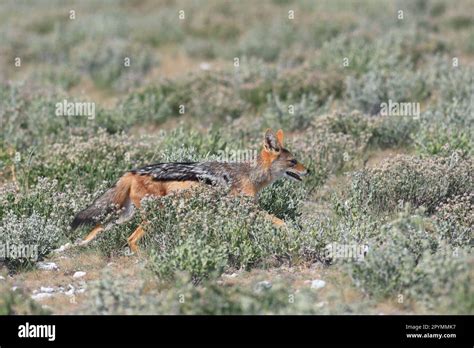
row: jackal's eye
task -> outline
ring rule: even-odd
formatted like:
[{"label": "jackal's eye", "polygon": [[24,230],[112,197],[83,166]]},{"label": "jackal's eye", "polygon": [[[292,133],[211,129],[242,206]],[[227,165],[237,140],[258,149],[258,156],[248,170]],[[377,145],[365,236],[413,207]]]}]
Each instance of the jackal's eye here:
[{"label": "jackal's eye", "polygon": [[293,159],[289,160],[289,163],[293,166],[295,166],[297,164],[297,160],[296,159]]}]

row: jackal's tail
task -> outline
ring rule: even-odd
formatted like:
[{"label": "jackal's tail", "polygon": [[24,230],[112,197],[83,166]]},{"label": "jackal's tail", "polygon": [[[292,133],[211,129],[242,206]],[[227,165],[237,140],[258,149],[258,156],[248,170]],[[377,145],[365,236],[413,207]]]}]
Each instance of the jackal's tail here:
[{"label": "jackal's tail", "polygon": [[82,225],[90,225],[98,222],[99,219],[112,212],[117,209],[121,209],[128,196],[129,196],[130,186],[129,180],[122,180],[125,178],[121,178],[112,188],[109,189],[103,194],[94,200],[94,201],[90,206],[76,214],[71,224],[72,231],[73,230]]}]

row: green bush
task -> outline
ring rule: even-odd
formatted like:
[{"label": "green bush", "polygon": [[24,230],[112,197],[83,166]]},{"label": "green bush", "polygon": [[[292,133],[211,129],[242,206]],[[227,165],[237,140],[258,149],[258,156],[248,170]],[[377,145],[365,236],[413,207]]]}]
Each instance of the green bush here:
[{"label": "green bush", "polygon": [[455,196],[446,200],[446,202],[437,207],[435,213],[434,218],[444,238],[453,246],[469,246],[472,240],[474,225],[474,216],[472,213],[474,210],[474,192],[468,192],[463,195]]},{"label": "green bush", "polygon": [[454,248],[449,245],[445,245],[443,249],[436,253],[432,253],[426,252],[421,259],[417,266],[413,271],[411,286],[407,289],[408,296],[412,297],[431,310],[439,310],[453,314],[470,314],[474,309],[474,293],[472,289],[472,283],[474,279],[474,275],[472,269],[474,259],[470,248]]},{"label": "green bush", "polygon": [[284,103],[280,98],[276,96],[273,98],[269,97],[269,101],[267,102],[267,106],[262,115],[263,123],[268,128],[274,127],[284,129],[288,131],[306,129],[317,115],[321,113],[323,108],[318,107],[318,98],[313,95],[307,96],[303,95],[300,101],[295,103],[289,102]]},{"label": "green bush", "polygon": [[305,187],[302,183],[289,181],[291,180],[282,179],[263,189],[259,196],[259,205],[265,210],[285,220],[295,220],[300,216],[302,207],[307,196],[307,191]]},{"label": "green bush", "polygon": [[361,287],[370,294],[381,297],[397,294],[411,285],[413,271],[426,250],[433,252],[437,249],[438,243],[436,239],[428,229],[429,224],[422,216],[412,216],[402,215],[395,220],[388,223],[380,228],[379,234],[371,240],[367,254],[363,261],[353,262],[349,264],[349,271],[356,285]]},{"label": "green bush", "polygon": [[420,130],[417,135],[416,147],[419,152],[425,154],[438,155],[449,154],[454,151],[458,150],[467,154],[472,155],[474,147],[473,142],[474,117],[472,117],[472,105],[470,98],[474,92],[474,88],[470,78],[472,75],[472,68],[466,67],[460,67],[454,68],[444,61],[439,56],[431,63],[433,66],[432,78],[435,82],[439,90],[439,98],[422,114]]},{"label": "green bush", "polygon": [[18,179],[23,186],[27,186],[35,182],[38,177],[44,176],[57,179],[61,187],[71,183],[82,184],[92,191],[105,181],[111,184],[124,172],[129,169],[153,158],[156,150],[152,145],[157,141],[157,137],[149,137],[147,143],[135,138],[131,138],[124,134],[111,135],[100,129],[96,134],[88,139],[84,136],[71,136],[52,145],[46,145],[37,153],[33,153],[31,158],[23,158],[17,165]]},{"label": "green bush", "polygon": [[54,90],[48,93],[44,91],[40,91],[37,85],[31,85],[15,83],[2,83],[0,90],[0,118],[2,121],[2,131],[0,134],[0,145],[3,147],[12,147],[19,151],[21,151],[28,146],[36,145],[45,141],[48,135],[51,140],[60,135],[64,134],[70,122],[76,125],[83,124],[88,121],[86,117],[60,117],[55,115],[55,103],[62,102],[65,97],[58,93]]},{"label": "green bush", "polygon": [[208,73],[204,72],[186,77],[176,81],[161,81],[158,85],[149,87],[142,91],[131,93],[120,105],[120,111],[131,125],[141,122],[161,123],[171,117],[186,117],[196,118],[205,123],[228,121],[241,116],[249,106],[239,96],[230,75],[219,73]]},{"label": "green bush", "polygon": [[4,316],[7,315],[46,315],[51,313],[49,311],[44,309],[20,290],[12,290],[8,288],[7,289],[7,285],[0,285],[0,315]]},{"label": "green bush", "polygon": [[145,245],[151,246],[155,250],[149,266],[161,277],[170,277],[177,271],[188,271],[196,282],[212,274],[219,275],[224,270],[230,268],[249,268],[274,262],[293,261],[297,260],[301,239],[297,238],[298,232],[292,228],[275,228],[251,200],[237,197],[229,197],[226,193],[219,190],[210,190],[205,188],[188,197],[165,197],[160,199],[160,210],[155,209],[156,201],[148,205],[145,219],[150,222],[146,227],[147,231]]},{"label": "green bush", "polygon": [[424,206],[428,213],[433,212],[437,206],[451,197],[473,191],[474,182],[471,174],[473,170],[473,163],[471,158],[461,159],[456,161],[452,158],[438,157],[420,158],[404,155],[399,155],[385,161],[377,167],[364,169],[353,174],[350,195],[351,204],[361,212],[370,213],[383,213],[392,212],[409,203],[414,208]]},{"label": "green bush", "polygon": [[12,270],[22,266],[34,264],[37,260],[45,257],[65,239],[71,218],[79,205],[91,198],[79,187],[72,188],[71,184],[61,189],[57,181],[44,178],[40,178],[35,186],[26,190],[18,191],[13,187],[3,188],[0,203],[0,244],[27,248],[35,252],[29,254],[34,258],[19,258],[15,255],[5,258]]},{"label": "green bush", "polygon": [[378,114],[382,103],[388,103],[389,99],[395,102],[415,102],[419,103],[429,96],[429,90],[425,81],[426,78],[419,72],[413,72],[409,70],[395,71],[389,70],[385,72],[376,70],[372,70],[358,78],[350,77],[347,80],[346,90],[349,106],[353,107],[363,112],[374,115]]},{"label": "green bush", "polygon": [[318,295],[313,291],[303,289],[297,293],[281,284],[274,284],[271,288],[260,291],[245,287],[232,287],[220,285],[213,282],[204,282],[198,286],[194,286],[186,274],[180,273],[173,287],[158,286],[159,291],[155,288],[150,289],[150,285],[145,283],[135,284],[110,276],[104,276],[102,280],[92,285],[92,295],[88,305],[79,312],[90,314],[133,314],[137,315],[164,314],[195,315],[230,315],[285,314],[316,314],[327,313],[328,309],[317,306]]},{"label": "green bush", "polygon": [[275,20],[271,23],[263,23],[250,28],[242,37],[237,51],[235,56],[244,56],[261,58],[265,61],[270,62],[277,60],[283,47],[291,46],[294,41],[295,43],[298,34],[295,26]]},{"label": "green bush", "polygon": [[[123,91],[135,86],[148,74],[155,62],[149,50],[141,46],[137,46],[117,39],[113,40],[88,42],[77,47],[74,52],[75,63],[80,71],[89,75],[98,87],[105,88],[113,88]],[[130,61],[130,67],[124,64],[127,57]]]}]

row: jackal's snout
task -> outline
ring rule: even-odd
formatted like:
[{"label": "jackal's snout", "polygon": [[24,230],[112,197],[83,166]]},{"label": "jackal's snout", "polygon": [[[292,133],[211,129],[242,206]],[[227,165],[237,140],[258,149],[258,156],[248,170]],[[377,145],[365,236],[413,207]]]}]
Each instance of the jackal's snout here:
[{"label": "jackal's snout", "polygon": [[293,160],[294,166],[293,166],[289,168],[285,171],[285,176],[289,177],[291,179],[298,181],[302,181],[302,177],[309,175],[309,172],[307,168],[301,163],[296,160]]}]

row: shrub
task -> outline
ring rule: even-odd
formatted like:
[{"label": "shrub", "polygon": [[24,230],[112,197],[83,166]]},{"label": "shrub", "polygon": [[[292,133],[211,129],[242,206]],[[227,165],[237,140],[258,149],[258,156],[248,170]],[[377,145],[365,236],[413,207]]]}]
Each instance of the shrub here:
[{"label": "shrub", "polygon": [[149,87],[142,91],[131,93],[120,106],[121,110],[125,117],[130,118],[129,123],[146,122],[160,123],[171,117],[186,116],[196,118],[203,122],[211,123],[211,121],[217,122],[228,121],[241,116],[248,106],[239,96],[232,80],[228,75],[220,73],[210,73],[204,72],[199,74],[190,75],[182,79],[174,81],[162,81],[158,85]]},{"label": "shrub", "polygon": [[[181,25],[177,25],[176,20],[177,10],[163,4],[158,12],[152,11],[154,12],[141,13],[136,16],[132,16],[133,11],[128,12],[125,19],[129,23],[129,27],[124,27],[122,17],[121,20],[122,28],[126,30],[126,35],[135,42],[140,42],[146,45],[154,48],[169,44],[177,44],[182,42],[186,37],[185,28]],[[114,30],[113,33],[117,33],[118,30]]]},{"label": "shrub", "polygon": [[113,135],[108,134],[103,130],[99,130],[97,134],[88,139],[84,136],[72,136],[54,144],[44,146],[41,152],[33,155],[31,159],[24,159],[17,164],[18,178],[25,187],[35,182],[37,177],[45,176],[58,180],[60,186],[73,183],[82,184],[92,191],[105,181],[111,183],[118,179],[120,174],[145,160],[148,162],[153,156],[156,151],[152,144],[157,139],[152,137],[148,138],[149,142],[144,142],[139,139],[130,137],[122,133]]},{"label": "shrub", "polygon": [[190,277],[180,272],[173,287],[164,287],[159,291],[155,288],[150,289],[150,284],[143,283],[135,284],[110,276],[106,276],[99,282],[92,285],[91,291],[92,295],[86,310],[82,308],[81,313],[94,314],[133,314],[137,315],[164,314],[199,315],[234,315],[245,314],[249,315],[262,314],[308,314],[325,313],[326,309],[317,306],[317,294],[308,290],[301,290],[294,296],[294,302],[289,302],[289,295],[295,292],[280,284],[275,284],[269,289],[258,291],[244,287],[230,287],[221,285],[208,281],[196,286],[192,285]]},{"label": "shrub", "polygon": [[[276,96],[273,98],[269,97],[267,104],[267,107],[262,114],[263,122],[267,128],[275,127],[276,128],[282,128],[289,131],[305,129],[310,125],[315,116],[323,110],[317,106],[318,98],[313,95],[307,96],[303,95],[300,101],[296,103],[285,103]],[[290,104],[292,109],[290,112]]]},{"label": "shrub", "polygon": [[421,121],[421,126],[416,138],[416,144],[417,150],[421,153],[434,155],[439,154],[449,154],[454,151],[460,151],[467,154],[472,155],[474,147],[473,142],[473,126],[472,107],[470,99],[474,92],[472,84],[469,77],[472,73],[472,68],[466,67],[453,68],[438,56],[432,61],[433,69],[431,79],[435,81],[436,85],[439,89],[439,98],[422,114]]},{"label": "shrub", "polygon": [[259,193],[259,206],[270,213],[285,220],[296,220],[300,215],[302,206],[307,196],[307,191],[305,187],[302,183],[297,183],[286,179],[282,179],[265,188]]},{"label": "shrub", "polygon": [[12,187],[3,188],[0,204],[0,244],[21,247],[34,251],[31,258],[19,258],[15,255],[5,258],[12,269],[31,264],[44,257],[53,249],[59,245],[60,240],[64,240],[68,229],[71,217],[79,205],[89,198],[87,194],[78,188],[72,189],[70,185],[60,191],[58,182],[50,179],[41,178],[35,186],[27,190],[19,191]]},{"label": "shrub", "polygon": [[37,70],[35,70],[33,74],[32,79],[45,82],[49,84],[55,88],[60,87],[64,90],[68,90],[77,85],[80,81],[80,76],[78,72],[73,69],[67,68],[62,66],[58,67],[53,67]]},{"label": "shrub", "polygon": [[[97,86],[104,88],[113,88],[123,91],[138,84],[147,74],[151,69],[155,62],[150,52],[146,48],[133,45],[121,40],[116,39],[114,40],[88,42],[77,47],[74,53],[75,63],[81,71],[89,75]],[[130,58],[130,66],[125,65],[125,58]]]},{"label": "shrub", "polygon": [[[4,83],[0,89],[0,119],[2,119],[2,131],[0,134],[0,145],[6,147],[13,147],[17,150],[21,151],[26,147],[43,142],[47,135],[52,139],[57,135],[63,133],[69,122],[69,118],[65,117],[59,117],[54,114],[55,110],[55,103],[63,100],[64,98],[54,90],[50,92],[40,91],[37,85],[32,85],[13,83]],[[75,124],[79,124],[86,121],[86,117],[75,117],[71,122]]]},{"label": "shrub", "polygon": [[437,207],[435,213],[434,218],[444,238],[453,246],[469,246],[472,240],[474,224],[474,192],[468,192],[463,195],[458,195],[448,199]]},{"label": "shrub", "polygon": [[380,72],[381,71],[372,70],[358,78],[350,77],[346,80],[346,92],[349,106],[353,107],[365,113],[375,115],[379,114],[382,102],[387,103],[390,99],[394,102],[415,102],[419,103],[429,96],[428,88],[423,75],[419,72],[413,72],[408,70]]},{"label": "shrub", "polygon": [[370,242],[368,251],[363,261],[350,263],[348,269],[356,285],[361,287],[374,296],[383,297],[399,293],[404,289],[410,286],[412,280],[412,273],[423,254],[427,250],[432,252],[437,249],[438,243],[436,239],[428,229],[427,222],[420,216],[407,216],[402,215],[397,219],[385,225],[380,229],[380,233]]},{"label": "shrub", "polygon": [[0,285],[0,315],[4,316],[7,315],[42,315],[51,314],[46,310],[44,309],[20,290],[12,290],[7,288],[7,285],[2,284],[4,285]]},{"label": "shrub", "polygon": [[452,313],[469,313],[473,306],[471,285],[472,279],[472,258],[469,247],[460,248],[456,246],[456,241],[446,241],[442,231],[438,227],[434,220],[418,215],[412,215],[406,211],[396,219],[386,224],[380,229],[380,233],[371,239],[369,249],[363,261],[347,263],[346,267],[357,286],[361,287],[370,294],[380,298],[394,297],[400,295],[406,296],[408,300],[413,300],[431,310],[435,308]]},{"label": "shrub", "polygon": [[340,98],[344,89],[344,80],[343,75],[335,71],[327,71],[314,69],[310,69],[306,67],[284,70],[279,74],[278,78],[273,84],[273,88],[274,94],[280,98],[289,102],[296,102],[304,96],[313,96],[316,98],[312,101],[318,106],[322,106],[332,99],[336,99]]},{"label": "shrub", "polygon": [[318,67],[323,69],[334,68],[342,68],[343,60],[344,57],[348,58],[350,63],[348,68],[352,71],[361,73],[362,72],[366,72],[370,63],[373,50],[371,50],[369,38],[363,36],[353,37],[345,36],[341,35],[336,37],[332,40],[325,42],[322,47],[320,55],[314,63]]},{"label": "shrub", "polygon": [[441,250],[435,253],[425,252],[417,266],[413,271],[411,284],[407,290],[407,294],[415,299],[426,307],[432,310],[443,311],[453,314],[470,314],[474,309],[474,294],[472,288],[472,283],[474,279],[472,268],[474,260],[470,248],[453,248],[449,245],[444,245]]},{"label": "shrub", "polygon": [[276,20],[271,23],[265,23],[255,26],[244,33],[240,41],[239,47],[236,53],[236,56],[245,56],[261,58],[265,61],[269,62],[277,60],[283,47],[291,46],[296,40],[297,31],[296,31],[294,26],[287,24],[283,24],[279,21]]},{"label": "shrub", "polygon": [[271,224],[250,200],[237,197],[230,197],[220,190],[208,190],[204,189],[189,197],[165,197],[160,199],[161,208],[157,211],[148,205],[147,214],[153,214],[145,219],[151,223],[146,228],[148,232],[146,244],[150,243],[156,251],[151,261],[151,268],[161,277],[172,276],[175,271],[187,270],[196,282],[213,273],[219,274],[226,268],[250,268],[258,264],[262,266],[271,262],[293,261],[297,259],[300,240],[296,236],[298,232],[292,229],[275,229]]},{"label": "shrub", "polygon": [[177,270],[189,272],[192,276],[194,283],[198,283],[204,278],[214,275],[220,275],[223,271],[228,261],[227,248],[224,246],[207,245],[205,240],[199,239],[194,235],[190,235],[186,240],[182,241],[168,252],[160,250],[160,252],[152,251],[151,258],[152,269],[156,271],[159,276],[166,277],[170,275],[174,275]]},{"label": "shrub", "polygon": [[419,128],[422,129],[416,137],[416,147],[419,153],[433,155],[450,155],[455,151],[459,151],[466,154],[472,154],[474,149],[472,141],[472,135],[469,128],[460,129],[448,124],[444,124],[440,121],[434,121],[435,117],[431,117],[427,112],[427,118],[434,123]]},{"label": "shrub", "polygon": [[424,206],[428,213],[432,212],[438,205],[450,197],[472,191],[474,184],[472,176],[473,164],[471,158],[461,159],[455,163],[453,159],[440,157],[424,158],[425,159],[404,155],[399,155],[393,158],[386,160],[378,167],[364,169],[353,174],[350,196],[351,202],[360,212],[377,213],[391,212],[409,202],[413,208]]}]

